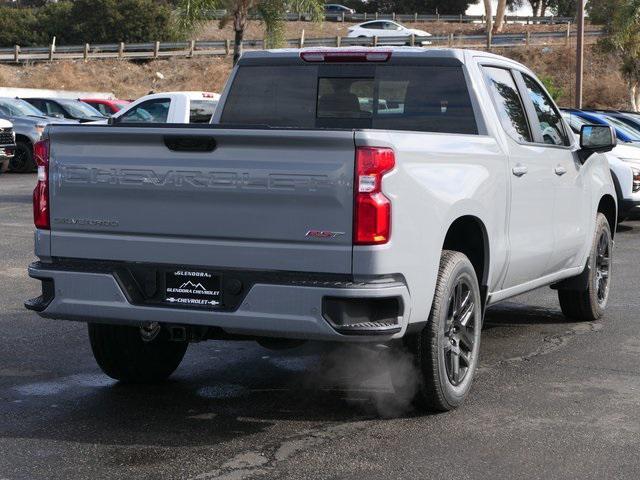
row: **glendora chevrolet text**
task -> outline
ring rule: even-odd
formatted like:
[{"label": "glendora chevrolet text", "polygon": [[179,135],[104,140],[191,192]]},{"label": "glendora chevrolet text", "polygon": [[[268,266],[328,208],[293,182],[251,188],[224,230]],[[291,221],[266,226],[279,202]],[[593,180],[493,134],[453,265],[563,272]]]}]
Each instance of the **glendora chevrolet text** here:
[{"label": "glendora chevrolet text", "polygon": [[486,307],[544,285],[556,290],[563,314],[574,322],[600,319],[608,302],[617,210],[616,193],[604,153],[616,146],[615,130],[605,125],[583,125],[575,138],[535,73],[518,63],[483,51],[409,48],[279,50],[246,52],[235,67],[210,125],[53,125],[33,150],[39,167],[34,199],[37,260],[28,273],[42,282],[42,294],[25,305],[46,318],[87,322],[94,357],[107,375],[128,383],[166,380],[179,365],[190,342],[209,339],[256,340],[265,347],[283,347],[310,340],[381,345],[408,353],[417,376],[390,374],[395,390],[425,409],[443,411],[460,406],[469,392],[478,365],[483,318]]}]

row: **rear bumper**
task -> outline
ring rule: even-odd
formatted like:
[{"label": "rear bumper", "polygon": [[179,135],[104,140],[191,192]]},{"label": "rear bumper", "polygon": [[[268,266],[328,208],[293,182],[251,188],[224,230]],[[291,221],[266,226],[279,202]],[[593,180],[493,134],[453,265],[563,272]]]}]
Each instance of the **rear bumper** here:
[{"label": "rear bumper", "polygon": [[[106,323],[137,324],[151,321],[175,325],[186,325],[216,327],[232,335],[262,336],[284,338],[351,342],[372,341],[382,342],[403,336],[409,323],[411,303],[408,290],[403,281],[396,278],[377,278],[362,282],[331,279],[323,280],[316,276],[294,275],[279,281],[270,281],[268,275],[246,272],[242,274],[255,276],[256,280],[247,283],[246,291],[233,309],[221,310],[188,309],[150,303],[134,298],[118,272],[117,264],[92,264],[60,265],[36,262],[29,267],[29,276],[43,281],[43,295],[24,304],[44,318]],[[364,314],[381,311],[394,312],[393,322],[375,317],[373,322],[356,322],[357,328],[337,324],[336,319],[345,318],[358,319]],[[392,309],[397,305],[397,313]]]}]

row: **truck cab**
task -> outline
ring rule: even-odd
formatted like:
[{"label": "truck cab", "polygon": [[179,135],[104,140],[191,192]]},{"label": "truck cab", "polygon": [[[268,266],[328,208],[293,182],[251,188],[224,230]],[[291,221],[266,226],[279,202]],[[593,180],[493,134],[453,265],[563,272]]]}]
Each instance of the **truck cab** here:
[{"label": "truck cab", "polygon": [[111,124],[134,123],[174,123],[178,124],[193,123],[209,123],[220,98],[220,94],[208,92],[163,92],[147,95],[140,98],[113,114],[110,120]]}]

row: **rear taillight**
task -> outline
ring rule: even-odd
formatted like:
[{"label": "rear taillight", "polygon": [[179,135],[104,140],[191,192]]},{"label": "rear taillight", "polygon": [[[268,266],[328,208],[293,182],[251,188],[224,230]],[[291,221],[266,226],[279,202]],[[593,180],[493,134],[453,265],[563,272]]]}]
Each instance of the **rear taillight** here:
[{"label": "rear taillight", "polygon": [[37,142],[34,146],[34,156],[37,166],[37,183],[33,193],[33,201],[34,223],[37,229],[50,229],[49,199],[48,184],[49,162],[49,140],[44,140]]},{"label": "rear taillight", "polygon": [[389,241],[391,226],[391,202],[381,191],[382,177],[395,167],[395,156],[392,149],[375,147],[358,147],[356,151],[354,229],[354,244],[361,245],[369,245],[382,244]]}]

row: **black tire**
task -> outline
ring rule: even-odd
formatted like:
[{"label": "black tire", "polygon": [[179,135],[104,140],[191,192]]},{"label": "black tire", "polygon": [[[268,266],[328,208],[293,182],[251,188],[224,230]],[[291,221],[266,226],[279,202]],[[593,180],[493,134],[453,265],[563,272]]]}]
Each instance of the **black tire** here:
[{"label": "black tire", "polygon": [[30,143],[22,141],[17,141],[14,156],[10,161],[9,170],[18,173],[23,173],[30,172],[36,169],[36,165],[33,156],[33,148]]},{"label": "black tire", "polygon": [[610,226],[606,218],[602,213],[597,213],[596,227],[592,243],[591,251],[588,263],[589,272],[587,285],[581,290],[558,289],[558,297],[563,314],[570,319],[580,321],[595,321],[602,317],[607,304],[610,288],[611,260],[613,243]]},{"label": "black tire", "polygon": [[[411,379],[409,375],[391,376],[398,396],[410,395],[413,403],[419,408],[431,411],[448,411],[461,405],[469,392],[478,361],[482,320],[482,303],[476,273],[469,259],[463,253],[444,250],[441,257],[436,288],[428,323],[419,333],[405,336],[404,345],[412,357],[413,364],[417,372],[417,379]],[[462,303],[467,293],[470,303]],[[459,321],[469,315],[464,325]],[[457,378],[455,371],[456,361],[458,365]],[[457,312],[455,305],[460,307]]]},{"label": "black tire", "polygon": [[144,341],[139,327],[88,323],[88,331],[92,350],[97,363],[105,374],[117,380],[128,383],[154,383],[162,381],[169,377],[179,366],[188,346],[188,342],[180,342],[170,341],[162,329],[156,337],[149,341]]}]

